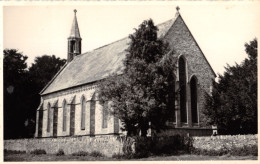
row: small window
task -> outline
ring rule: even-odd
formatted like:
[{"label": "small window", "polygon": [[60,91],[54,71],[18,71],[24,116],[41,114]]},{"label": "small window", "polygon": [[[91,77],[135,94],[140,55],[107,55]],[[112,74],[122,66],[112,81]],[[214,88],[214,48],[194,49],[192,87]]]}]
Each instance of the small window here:
[{"label": "small window", "polygon": [[66,99],[63,104],[63,131],[66,131],[66,125],[67,121],[66,123],[67,119],[67,106]]},{"label": "small window", "polygon": [[191,100],[191,106],[192,118],[192,122],[194,123],[198,123],[198,115],[197,111],[198,113],[197,103],[198,99],[197,101],[197,78],[196,80],[195,76],[193,76],[190,82],[190,91],[191,95],[190,93],[191,98],[190,96]]},{"label": "small window", "polygon": [[103,115],[102,124],[102,128],[107,128],[108,116],[108,102],[105,102],[103,106],[102,117]]},{"label": "small window", "polygon": [[51,113],[51,108],[50,103],[48,103],[47,108],[48,115],[47,116],[47,132],[50,132],[50,126],[51,116],[50,111]]},{"label": "small window", "polygon": [[85,130],[85,115],[86,101],[84,95],[81,101],[81,130]]},{"label": "small window", "polygon": [[180,93],[180,108],[181,122],[186,123],[187,123],[187,114],[186,97],[186,82],[187,84],[186,77],[186,65],[185,61],[183,57],[180,57],[179,62],[179,77]]}]

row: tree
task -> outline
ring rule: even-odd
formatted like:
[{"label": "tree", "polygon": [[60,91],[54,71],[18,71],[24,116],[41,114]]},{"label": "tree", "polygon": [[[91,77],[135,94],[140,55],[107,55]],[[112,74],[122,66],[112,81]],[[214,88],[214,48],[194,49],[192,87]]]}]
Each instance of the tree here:
[{"label": "tree", "polygon": [[40,97],[39,93],[43,88],[51,79],[58,71],[63,64],[67,61],[56,57],[54,55],[50,56],[44,55],[41,57],[36,57],[35,61],[29,69],[27,68],[26,59],[28,58],[21,53],[14,49],[5,49],[4,52],[4,139],[13,138],[18,138],[33,137],[35,129],[36,110],[40,102]]},{"label": "tree", "polygon": [[111,108],[107,109],[114,115],[120,119],[123,125],[123,130],[127,131],[129,135],[136,135],[136,129],[141,129],[141,136],[146,136],[146,132],[149,127],[147,122],[151,122],[153,129],[158,130],[165,127],[165,123],[171,115],[174,103],[173,99],[174,95],[173,91],[174,79],[173,73],[175,68],[173,55],[174,51],[169,51],[168,44],[162,40],[157,38],[157,28],[151,19],[150,20],[144,21],[135,32],[134,34],[129,36],[131,40],[124,63],[124,69],[121,75],[114,74],[100,82],[99,96],[100,102],[111,101]]},{"label": "tree", "polygon": [[212,96],[207,96],[206,110],[205,114],[209,116],[209,124],[214,124],[218,126],[220,133],[227,134],[238,134],[257,133],[257,39],[255,39],[249,43],[251,44],[245,43],[245,50],[249,58],[244,60],[240,65],[236,64],[235,66],[227,66],[224,75],[219,75],[219,82],[213,84],[213,89]]},{"label": "tree", "polygon": [[55,55],[50,56],[46,55],[42,55],[44,56],[36,57],[34,61],[34,62],[30,68],[29,69],[30,79],[35,83],[39,93],[43,88],[53,77],[61,68],[66,62],[66,60],[64,59],[60,59],[60,58],[55,56]]},{"label": "tree", "polygon": [[54,76],[61,68],[66,62],[66,60],[55,56],[55,55],[50,56],[46,55],[42,55],[44,56],[36,57],[34,61],[34,62],[29,69],[28,74],[27,84],[28,84],[27,90],[28,94],[24,102],[25,106],[23,111],[27,113],[26,116],[26,121],[28,122],[26,126],[26,132],[28,137],[33,137],[35,130],[36,114],[36,110],[40,103],[40,96],[39,94],[40,92]]},{"label": "tree", "polygon": [[4,52],[4,62],[3,64],[4,68],[3,72],[4,76],[4,137],[7,138],[11,138],[18,135],[22,136],[23,117],[23,113],[20,108],[23,102],[24,94],[26,94],[26,90],[24,85],[27,74],[28,73],[27,68],[26,59],[27,61],[27,56],[25,56],[20,52],[17,51],[19,50],[11,49],[5,49]]}]

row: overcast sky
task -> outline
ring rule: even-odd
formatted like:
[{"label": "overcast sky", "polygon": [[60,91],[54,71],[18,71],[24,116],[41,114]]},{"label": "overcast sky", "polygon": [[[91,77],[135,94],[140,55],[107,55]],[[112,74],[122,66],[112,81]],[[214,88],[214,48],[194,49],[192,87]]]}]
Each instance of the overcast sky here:
[{"label": "overcast sky", "polygon": [[247,56],[244,50],[244,43],[250,41],[255,37],[259,36],[260,26],[259,20],[260,12],[260,7],[259,3],[252,2],[242,3],[238,2],[204,3],[190,3],[172,2],[170,3],[163,3],[146,5],[142,5],[138,3],[122,3],[114,5],[101,5],[101,3],[97,3],[90,5],[87,4],[78,6],[59,5],[9,6],[3,6],[3,48],[13,48],[18,50],[29,57],[27,61],[31,64],[36,56],[40,56],[45,54],[49,55],[53,54],[61,58],[67,58],[67,37],[69,36],[73,18],[73,10],[77,9],[77,17],[82,39],[82,53],[86,52],[110,43],[127,36],[133,32],[133,28],[137,28],[140,23],[146,19],[152,18],[156,25],[173,18],[176,12],[176,6],[179,5],[181,14],[184,20],[215,72],[222,74],[227,63],[234,66],[235,61],[239,63]]}]

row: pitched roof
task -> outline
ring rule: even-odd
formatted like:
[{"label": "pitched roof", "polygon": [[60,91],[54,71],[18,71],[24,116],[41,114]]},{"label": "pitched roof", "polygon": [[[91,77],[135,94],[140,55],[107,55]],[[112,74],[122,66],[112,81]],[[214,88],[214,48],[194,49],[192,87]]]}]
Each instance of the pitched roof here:
[{"label": "pitched roof", "polygon": [[[77,56],[70,62],[65,65],[47,85],[41,92],[40,94],[44,95],[50,93],[69,88],[81,85],[103,79],[113,73],[120,73],[123,69],[123,61],[127,52],[125,51],[128,47],[131,40],[127,37],[120,40],[116,41],[112,43],[96,49]],[[158,37],[163,38],[173,24],[177,17],[177,15],[175,18],[167,21],[161,24],[157,25],[158,29]],[[77,23],[76,16],[74,19],[76,25]]]},{"label": "pitched roof", "polygon": [[74,16],[73,23],[72,22],[71,32],[69,37],[72,38],[72,37],[75,38],[80,38],[80,34],[77,20],[76,14],[77,10],[74,10],[74,14],[75,12]]}]

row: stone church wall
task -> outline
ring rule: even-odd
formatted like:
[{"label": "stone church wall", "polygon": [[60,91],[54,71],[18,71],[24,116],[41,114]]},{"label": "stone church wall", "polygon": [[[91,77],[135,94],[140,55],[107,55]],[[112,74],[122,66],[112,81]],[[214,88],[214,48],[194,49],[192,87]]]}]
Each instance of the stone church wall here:
[{"label": "stone church wall", "polygon": [[[53,130],[53,116],[54,112],[53,108],[56,104],[58,112],[57,131],[57,137],[64,136],[70,136],[71,104],[75,104],[75,121],[74,130],[75,128],[74,134],[75,136],[82,135],[90,135],[109,134],[120,133],[118,121],[112,115],[108,114],[107,124],[107,128],[102,128],[103,110],[103,106],[97,99],[97,95],[95,94],[96,86],[91,85],[87,85],[64,91],[60,91],[59,93],[55,93],[48,95],[43,96],[43,116],[42,137],[54,137]],[[81,130],[81,102],[84,95],[86,103],[85,110],[85,128]],[[67,106],[66,129],[66,131],[63,130],[63,102],[66,101],[68,105]],[[50,128],[49,132],[47,131],[48,111],[48,102],[51,106],[50,115],[51,115],[50,120]],[[37,130],[38,132],[39,127],[37,127],[36,135],[34,136],[38,137]],[[39,117],[39,114],[36,115]]]},{"label": "stone church wall", "polygon": [[[62,149],[66,154],[70,154],[75,153],[81,151],[89,152],[98,151],[102,153],[107,156],[111,156],[114,154],[118,154],[122,153],[124,137],[118,136],[106,135],[101,136],[97,136],[93,137],[87,136],[67,137],[51,138],[42,138],[26,139],[4,140],[4,149],[9,150],[13,150],[30,152],[36,149],[43,149],[49,154],[53,154],[57,153],[59,149]],[[218,150],[222,148],[229,149],[229,150],[235,147],[252,146],[258,146],[258,135],[228,135],[224,136],[215,136],[193,137],[193,147],[198,149],[207,150]],[[184,129],[178,129],[181,131]],[[198,131],[194,132],[196,131],[193,132],[198,133]]]},{"label": "stone church wall", "polygon": [[[199,126],[206,127],[205,119],[207,119],[203,113],[205,100],[205,93],[210,94],[210,88],[212,84],[212,80],[215,79],[214,73],[206,59],[203,54],[200,48],[193,37],[188,28],[181,17],[180,15],[166,35],[165,38],[169,43],[169,46],[173,48],[176,52],[178,58],[182,57],[185,58],[187,66],[187,102],[188,110],[190,109],[190,99],[189,101],[190,94],[189,89],[190,91],[189,83],[192,76],[196,76],[198,83],[198,112]],[[192,126],[190,122],[192,117],[188,116],[188,126]],[[177,81],[179,80],[178,75],[178,70],[176,73],[177,77]],[[190,111],[188,111],[189,115]]]},{"label": "stone church wall", "polygon": [[93,137],[87,136],[68,137],[50,138],[41,138],[27,139],[5,140],[4,143],[4,149],[9,150],[14,150],[30,152],[37,149],[41,149],[45,150],[47,154],[56,154],[60,148],[63,150],[65,154],[69,154],[76,153],[80,151],[88,152],[90,153],[94,151],[96,151],[100,152],[105,155],[110,157],[114,154],[117,154],[122,153],[123,141],[123,137],[117,136],[108,135],[105,135],[101,136],[97,136]]}]

